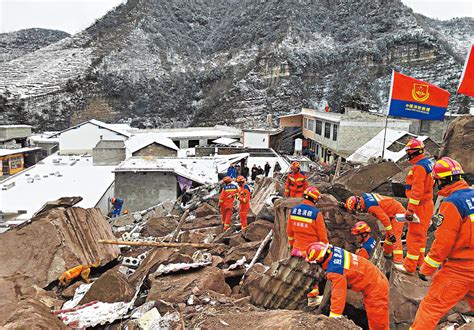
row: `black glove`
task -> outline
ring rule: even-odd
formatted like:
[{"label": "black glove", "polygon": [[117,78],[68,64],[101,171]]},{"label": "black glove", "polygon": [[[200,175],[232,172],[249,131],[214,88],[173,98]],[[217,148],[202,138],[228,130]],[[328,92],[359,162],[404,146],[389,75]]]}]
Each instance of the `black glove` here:
[{"label": "black glove", "polygon": [[396,241],[396,236],[395,238],[394,234],[390,234],[389,236],[389,240],[391,243],[395,243]]},{"label": "black glove", "polygon": [[424,281],[426,281],[424,282],[428,281],[428,278],[424,275],[420,273],[418,273],[419,278]]},{"label": "black glove", "polygon": [[344,209],[346,209],[346,204],[343,202],[338,202],[338,206]]},{"label": "black glove", "polygon": [[414,218],[413,219],[414,212],[410,210],[408,210],[405,215],[407,221],[412,222]]}]

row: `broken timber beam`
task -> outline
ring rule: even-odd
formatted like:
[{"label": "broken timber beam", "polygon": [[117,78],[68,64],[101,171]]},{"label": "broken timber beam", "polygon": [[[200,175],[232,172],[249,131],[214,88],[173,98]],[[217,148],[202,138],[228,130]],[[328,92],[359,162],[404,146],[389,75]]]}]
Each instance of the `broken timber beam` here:
[{"label": "broken timber beam", "polygon": [[177,227],[174,232],[172,236],[171,242],[175,242],[181,229],[190,211],[187,209],[182,216],[179,222]]},{"label": "broken timber beam", "polygon": [[98,243],[105,244],[124,245],[135,246],[139,246],[162,247],[183,247],[188,246],[198,248],[213,248],[217,246],[222,245],[217,243],[185,243],[163,242],[138,242],[126,241],[104,240],[99,240]]}]

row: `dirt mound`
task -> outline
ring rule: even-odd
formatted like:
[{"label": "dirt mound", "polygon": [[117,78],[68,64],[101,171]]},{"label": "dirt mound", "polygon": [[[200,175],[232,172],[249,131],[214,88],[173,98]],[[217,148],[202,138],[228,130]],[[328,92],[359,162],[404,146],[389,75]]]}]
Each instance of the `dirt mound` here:
[{"label": "dirt mound", "polygon": [[361,329],[351,321],[346,319],[339,319],[329,318],[323,315],[316,315],[301,311],[274,310],[272,311],[247,311],[240,313],[233,311],[221,314],[218,316],[207,318],[200,326],[205,329],[221,329],[225,328],[234,329],[315,329],[321,330],[334,329]]},{"label": "dirt mound", "polygon": [[440,153],[440,157],[448,156],[460,162],[465,172],[474,175],[474,116],[470,115],[471,116],[463,116],[456,119],[450,124],[445,136]]}]

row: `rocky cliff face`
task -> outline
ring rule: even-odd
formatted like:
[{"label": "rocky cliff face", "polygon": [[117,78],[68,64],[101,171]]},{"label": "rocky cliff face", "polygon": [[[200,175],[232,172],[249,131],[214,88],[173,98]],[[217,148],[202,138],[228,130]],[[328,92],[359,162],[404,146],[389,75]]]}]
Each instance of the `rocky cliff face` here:
[{"label": "rocky cliff face", "polygon": [[9,33],[0,33],[0,62],[10,61],[11,60],[17,58],[41,48],[70,36],[68,33],[61,31],[35,28],[33,29],[29,29],[21,30]]},{"label": "rocky cliff face", "polygon": [[[302,107],[323,107],[327,101],[335,112],[346,106],[382,111],[386,105],[391,70],[395,69],[439,85],[453,92],[458,81],[474,24],[474,19],[463,19],[441,22],[415,14],[398,0],[286,0],[200,0],[192,1],[130,0],[109,13],[83,32],[27,55],[0,64],[0,122],[28,122],[40,128],[59,129],[92,117],[108,121],[126,121],[137,127],[212,124],[217,123],[260,124],[268,112],[277,115],[298,111]],[[459,98],[451,104],[454,112],[460,102]]]}]

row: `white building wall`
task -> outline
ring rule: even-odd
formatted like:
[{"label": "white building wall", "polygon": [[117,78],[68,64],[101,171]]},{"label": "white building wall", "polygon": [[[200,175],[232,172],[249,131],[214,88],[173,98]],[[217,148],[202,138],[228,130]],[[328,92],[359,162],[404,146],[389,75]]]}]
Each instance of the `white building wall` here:
[{"label": "white building wall", "polygon": [[270,142],[269,134],[264,132],[250,132],[244,131],[243,133],[244,147],[249,148],[269,148]]},{"label": "white building wall", "polygon": [[100,209],[103,215],[107,215],[110,206],[109,199],[112,197],[114,197],[115,189],[115,182],[110,185],[110,186],[96,205],[95,207]]},{"label": "white building wall", "polygon": [[95,125],[90,123],[87,123],[76,128],[71,129],[60,134],[59,137],[59,152],[61,155],[76,154],[86,154],[92,155],[92,150],[101,138],[105,140],[120,140],[125,141],[127,137],[107,129]]}]

